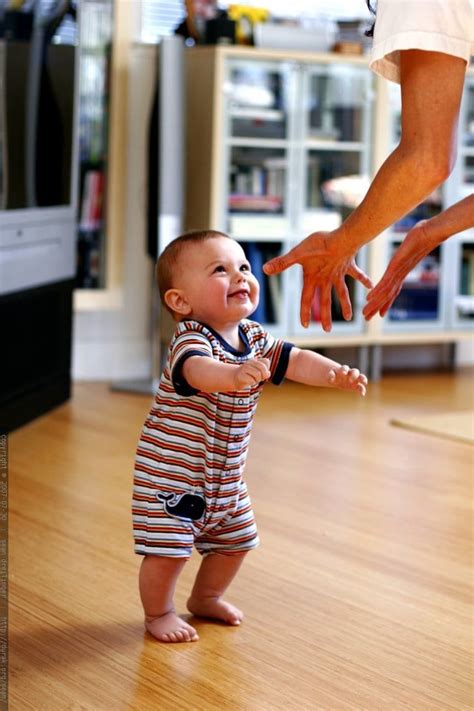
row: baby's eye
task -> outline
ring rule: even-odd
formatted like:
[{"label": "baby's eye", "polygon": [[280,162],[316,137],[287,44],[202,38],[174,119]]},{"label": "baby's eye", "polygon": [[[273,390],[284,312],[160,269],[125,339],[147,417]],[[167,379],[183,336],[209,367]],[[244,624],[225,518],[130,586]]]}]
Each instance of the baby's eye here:
[{"label": "baby's eye", "polygon": [[214,272],[225,272],[225,267],[223,265],[219,265],[215,268]]},{"label": "baby's eye", "polygon": [[242,264],[240,268],[241,271],[250,271],[250,265],[247,263],[243,264]]}]

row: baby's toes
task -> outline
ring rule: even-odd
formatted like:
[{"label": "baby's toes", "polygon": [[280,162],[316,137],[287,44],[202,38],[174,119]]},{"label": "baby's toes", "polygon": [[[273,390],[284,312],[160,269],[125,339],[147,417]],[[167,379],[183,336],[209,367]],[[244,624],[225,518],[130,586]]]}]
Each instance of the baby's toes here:
[{"label": "baby's toes", "polygon": [[185,628],[179,630],[180,640],[181,641],[185,642],[189,642],[191,639],[191,637],[189,631]]}]

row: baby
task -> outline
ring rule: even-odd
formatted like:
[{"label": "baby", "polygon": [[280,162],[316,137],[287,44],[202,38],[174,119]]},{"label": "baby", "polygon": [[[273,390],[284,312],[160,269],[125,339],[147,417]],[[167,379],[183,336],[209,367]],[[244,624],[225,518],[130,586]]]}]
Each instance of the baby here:
[{"label": "baby", "polygon": [[158,259],[157,274],[162,301],[178,323],[153,405],[144,425],[137,450],[134,481],[133,520],[135,552],[144,556],[139,575],[140,593],[145,615],[145,628],[157,639],[164,642],[187,642],[199,639],[196,630],[176,614],[173,599],[176,582],[194,546],[203,557],[187,606],[193,615],[217,619],[232,625],[240,624],[244,613],[221,598],[238,571],[247,552],[258,545],[259,539],[243,472],[257,402],[265,382],[281,383],[284,377],[310,385],[342,388],[365,395],[367,378],[356,370],[274,338],[257,323],[247,319],[256,309],[259,297],[259,285],[240,245],[227,235],[214,231],[196,231],[184,234],[169,244]]}]

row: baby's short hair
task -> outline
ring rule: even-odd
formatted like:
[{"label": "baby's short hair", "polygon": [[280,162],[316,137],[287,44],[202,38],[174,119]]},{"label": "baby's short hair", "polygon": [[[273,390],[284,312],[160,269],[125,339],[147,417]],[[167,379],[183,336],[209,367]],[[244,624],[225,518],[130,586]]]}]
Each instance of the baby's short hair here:
[{"label": "baby's short hair", "polygon": [[181,235],[170,242],[160,255],[156,264],[156,276],[161,300],[164,306],[173,314],[167,305],[164,298],[166,292],[174,286],[174,278],[179,260],[187,245],[207,241],[205,240],[223,237],[231,239],[227,234],[214,230],[191,230]]}]

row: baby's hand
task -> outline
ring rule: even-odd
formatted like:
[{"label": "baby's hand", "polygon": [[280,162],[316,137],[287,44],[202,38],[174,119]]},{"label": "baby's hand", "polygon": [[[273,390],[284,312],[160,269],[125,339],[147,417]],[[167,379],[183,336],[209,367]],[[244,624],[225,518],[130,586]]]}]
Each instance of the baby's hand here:
[{"label": "baby's hand", "polygon": [[329,384],[330,386],[346,390],[353,390],[357,392],[362,396],[366,395],[367,377],[363,374],[361,374],[359,370],[355,368],[350,368],[346,365],[342,365],[337,368],[331,369],[329,373]]},{"label": "baby's hand", "polygon": [[250,360],[235,368],[234,382],[236,390],[240,390],[254,385],[269,379],[271,375],[270,370],[270,361],[265,358]]}]

